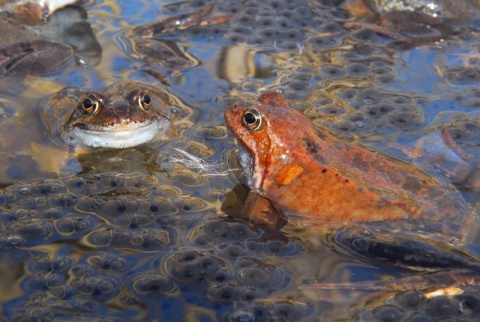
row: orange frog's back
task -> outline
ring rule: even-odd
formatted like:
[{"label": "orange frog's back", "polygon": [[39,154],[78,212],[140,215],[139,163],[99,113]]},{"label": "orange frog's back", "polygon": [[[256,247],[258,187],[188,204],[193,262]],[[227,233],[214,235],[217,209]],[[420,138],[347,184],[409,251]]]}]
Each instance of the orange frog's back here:
[{"label": "orange frog's back", "polygon": [[432,176],[408,163],[346,143],[323,131],[319,132],[303,114],[288,106],[279,93],[267,93],[260,98],[261,102],[239,102],[228,109],[225,116],[228,125],[242,144],[244,151],[240,158],[246,170],[248,184],[252,189],[270,200],[276,209],[283,213],[293,222],[328,229],[350,225],[354,223],[378,222],[391,228],[437,238],[452,244],[462,245],[474,222],[475,213],[456,188],[444,180]]}]

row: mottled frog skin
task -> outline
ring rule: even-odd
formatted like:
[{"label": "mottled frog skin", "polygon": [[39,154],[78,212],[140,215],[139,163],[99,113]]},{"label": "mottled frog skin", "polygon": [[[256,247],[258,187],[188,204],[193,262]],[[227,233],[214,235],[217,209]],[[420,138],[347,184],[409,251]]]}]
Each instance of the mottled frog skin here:
[{"label": "mottled frog skin", "polygon": [[80,147],[107,148],[125,148],[140,145],[160,138],[168,132],[171,121],[170,108],[180,101],[175,98],[162,87],[157,87],[134,81],[116,83],[98,90],[91,90],[80,88],[66,88],[42,101],[39,105],[40,114],[45,125],[53,138],[58,138],[66,144],[71,146]]},{"label": "mottled frog skin", "polygon": [[[410,244],[411,248],[418,248],[422,243],[429,244],[429,240],[439,242],[447,248],[451,245],[462,247],[475,220],[474,211],[455,188],[445,181],[434,177],[405,162],[341,141],[322,129],[318,129],[302,114],[289,106],[280,93],[270,92],[261,96],[259,101],[239,101],[228,108],[225,113],[226,123],[240,143],[240,162],[245,169],[247,185],[257,194],[269,199],[275,209],[293,223],[324,231],[350,228],[338,236],[346,243],[355,243],[357,237],[377,239],[377,246],[388,247],[389,242],[396,243],[401,237],[421,244]],[[404,251],[401,244],[393,251]]]}]

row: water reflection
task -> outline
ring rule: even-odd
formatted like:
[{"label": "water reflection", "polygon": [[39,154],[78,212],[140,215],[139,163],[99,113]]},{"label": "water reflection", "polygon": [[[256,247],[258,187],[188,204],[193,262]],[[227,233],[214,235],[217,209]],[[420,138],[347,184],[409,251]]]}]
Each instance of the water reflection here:
[{"label": "water reflection", "polygon": [[[238,183],[241,170],[230,153],[237,147],[224,125],[223,110],[239,97],[252,99],[267,89],[282,91],[293,106],[308,115],[318,127],[326,127],[336,135],[382,151],[418,139],[434,129],[445,127],[460,145],[475,154],[480,126],[476,126],[477,77],[475,25],[467,30],[460,28],[449,38],[435,43],[421,43],[413,49],[372,30],[346,30],[344,23],[350,16],[339,1],[198,1],[145,1],[137,2],[99,1],[85,8],[89,15],[68,8],[66,18],[53,26],[56,41],[60,41],[59,30],[72,31],[65,43],[71,44],[81,39],[74,52],[81,65],[72,64],[47,75],[35,76],[28,67],[22,80],[0,79],[1,104],[0,115],[0,231],[0,254],[5,284],[1,293],[4,319],[38,318],[48,320],[65,318],[151,320],[155,319],[234,320],[370,319],[391,316],[405,319],[420,316],[478,319],[476,286],[465,288],[463,294],[429,297],[424,293],[404,290],[377,296],[365,306],[368,296],[349,290],[337,290],[324,297],[306,292],[305,285],[358,282],[411,276],[410,272],[343,255],[331,247],[325,237],[298,226],[288,225],[276,235],[235,216],[228,218],[220,206],[231,201],[227,195]],[[34,110],[38,101],[71,86],[97,90],[125,80],[161,85],[191,109],[177,118],[177,131],[168,142],[125,150],[94,150],[83,153],[54,150]],[[152,60],[140,60],[125,44],[134,29],[180,15],[199,12],[213,5],[211,11],[195,25],[160,33],[160,41],[187,54],[187,64],[162,65]],[[459,183],[472,205],[479,197]],[[229,16],[224,22],[203,24],[203,19]],[[478,237],[468,248],[478,253]],[[62,166],[41,167],[42,160],[57,164]],[[76,24],[71,30],[70,17],[75,17]],[[228,204],[236,210],[238,202]],[[52,66],[61,65],[59,57]]]}]

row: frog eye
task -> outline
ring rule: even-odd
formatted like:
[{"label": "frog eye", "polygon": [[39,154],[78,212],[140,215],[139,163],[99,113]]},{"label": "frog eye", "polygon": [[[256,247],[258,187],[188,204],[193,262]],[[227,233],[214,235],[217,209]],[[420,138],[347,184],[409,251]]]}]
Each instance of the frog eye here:
[{"label": "frog eye", "polygon": [[82,106],[84,113],[89,115],[97,111],[99,104],[97,100],[89,98],[85,98],[82,102]]},{"label": "frog eye", "polygon": [[146,94],[142,95],[141,95],[138,100],[139,104],[144,110],[148,110],[150,106],[151,100],[151,99],[150,95]]},{"label": "frog eye", "polygon": [[262,117],[260,113],[255,109],[251,109],[246,111],[244,115],[242,120],[244,124],[249,130],[252,130],[256,131],[261,129],[262,125]]}]

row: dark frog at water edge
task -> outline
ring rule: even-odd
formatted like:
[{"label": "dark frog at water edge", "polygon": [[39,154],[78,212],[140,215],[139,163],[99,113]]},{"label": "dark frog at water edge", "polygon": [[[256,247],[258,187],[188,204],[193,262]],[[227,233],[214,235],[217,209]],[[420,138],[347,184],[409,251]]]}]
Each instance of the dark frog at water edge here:
[{"label": "dark frog at water edge", "polygon": [[[87,12],[82,7],[70,6],[57,10],[57,9],[74,1],[65,0],[53,2],[43,1],[34,2],[30,1],[21,1],[6,3],[0,2],[0,28],[2,32],[0,36],[0,77],[23,77],[27,75],[42,75],[54,73],[70,65],[77,64],[87,66],[93,66],[99,64],[101,57],[101,48],[87,20]],[[36,17],[35,26],[27,24],[33,22],[26,18],[34,19],[37,14],[41,17]]]},{"label": "dark frog at water edge", "polygon": [[463,27],[475,27],[478,23],[478,19],[480,12],[480,2],[468,0],[403,0],[399,1],[381,0],[346,0],[343,7],[355,17],[363,17],[376,23],[371,23],[356,19],[345,23],[344,27],[356,29],[358,28],[365,29],[370,29],[379,33],[410,43],[422,43],[425,41],[438,41],[442,39],[447,38],[458,33],[459,29]]},{"label": "dark frog at water edge", "polygon": [[42,119],[51,137],[64,144],[77,147],[106,148],[127,148],[162,139],[162,137],[168,134],[175,117],[181,117],[188,112],[186,105],[160,85],[154,86],[134,81],[122,81],[97,90],[91,90],[80,88],[67,88],[42,100],[39,105],[39,111]]},{"label": "dark frog at water edge", "polygon": [[254,200],[263,200],[267,198],[275,210],[292,223],[323,232],[335,232],[334,241],[348,250],[366,257],[379,259],[386,263],[396,264],[400,263],[406,266],[434,268],[445,265],[451,260],[458,267],[469,267],[478,263],[478,259],[467,254],[457,254],[456,249],[463,247],[477,221],[475,212],[454,187],[443,179],[434,177],[410,164],[339,140],[323,129],[316,129],[308,118],[288,105],[282,95],[276,92],[262,94],[258,102],[246,100],[235,103],[224,112],[227,125],[239,142],[239,160],[245,170],[246,182],[252,192],[245,203],[249,212],[246,217],[275,226],[280,218],[265,214],[265,208],[255,211]]}]

